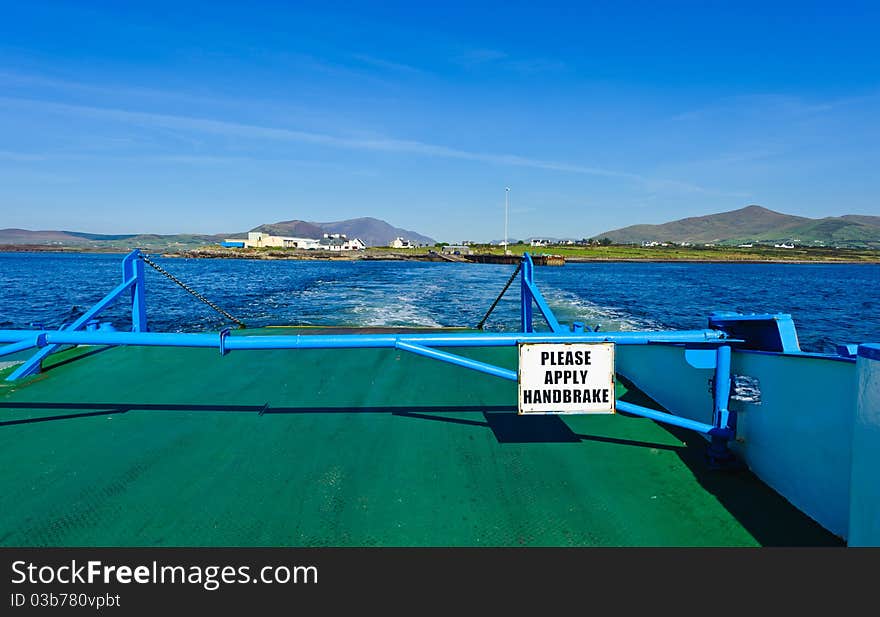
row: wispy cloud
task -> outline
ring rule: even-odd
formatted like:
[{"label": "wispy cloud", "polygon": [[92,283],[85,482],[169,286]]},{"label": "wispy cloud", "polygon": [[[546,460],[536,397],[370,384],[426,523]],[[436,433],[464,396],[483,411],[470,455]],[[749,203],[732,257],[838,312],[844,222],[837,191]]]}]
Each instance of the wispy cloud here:
[{"label": "wispy cloud", "polygon": [[414,74],[424,72],[422,69],[403,63],[391,61],[366,54],[353,54],[351,57],[358,62],[378,68],[397,72]]},{"label": "wispy cloud", "polygon": [[791,118],[802,118],[821,114],[852,105],[877,101],[880,97],[880,93],[874,92],[863,95],[823,100],[809,100],[801,97],[779,94],[754,94],[726,97],[706,106],[681,112],[672,116],[671,121],[688,121],[706,119],[714,119],[720,115],[759,113]]},{"label": "wispy cloud", "polygon": [[556,59],[540,57],[517,57],[497,49],[471,49],[461,54],[454,59],[455,63],[467,68],[490,67],[527,75],[531,74],[549,72],[558,72],[565,68],[565,63]]},{"label": "wispy cloud", "polygon": [[[0,68],[0,91],[4,91],[10,97],[31,97],[35,99],[56,99],[78,101],[102,100],[108,105],[124,106],[135,100],[138,105],[179,105],[202,109],[244,110],[252,111],[256,108],[268,113],[291,116],[321,125],[339,124],[341,115],[321,109],[317,106],[294,102],[289,99],[263,96],[248,91],[247,96],[236,94],[200,93],[183,89],[168,88],[162,89],[122,83],[92,83],[34,73],[23,73]],[[339,77],[348,77],[340,73],[346,71],[353,74],[358,71],[319,63],[310,57],[298,57],[298,61],[325,72],[337,71]],[[374,75],[369,77],[373,83],[379,83],[381,79]],[[369,99],[374,102],[380,99],[372,95]]]},{"label": "wispy cloud", "polygon": [[468,65],[475,65],[488,63],[503,60],[509,57],[507,53],[496,49],[471,49],[463,53],[456,58],[457,63]]},{"label": "wispy cloud", "polygon": [[43,75],[0,70],[0,83],[7,87],[63,91],[70,94],[113,96],[118,97],[122,96],[143,99],[171,99],[188,103],[201,104],[218,102],[216,97],[199,96],[174,90],[165,90],[116,84],[108,84],[98,85]]},{"label": "wispy cloud", "polygon": [[519,167],[622,179],[643,184],[652,190],[669,189],[679,191],[721,194],[693,184],[671,179],[656,178],[640,174],[573,163],[534,158],[513,154],[478,152],[418,141],[385,137],[354,138],[320,133],[195,117],[61,103],[11,97],[0,97],[0,105],[82,117],[174,131],[194,132],[246,139],[304,143],[318,146],[354,150],[408,154],[471,161],[504,166]]},{"label": "wispy cloud", "polygon": [[109,157],[114,161],[125,161],[143,164],[204,166],[219,166],[253,164],[264,165],[280,165],[286,167],[295,167],[317,169],[329,169],[353,175],[373,177],[377,175],[375,171],[368,169],[359,169],[331,162],[289,157],[270,157],[232,154],[205,155],[199,154],[168,154],[164,153],[131,155],[125,154],[77,153],[62,150],[44,153],[40,155],[8,151],[0,151],[0,161],[10,161],[26,163],[64,161],[106,161]]}]

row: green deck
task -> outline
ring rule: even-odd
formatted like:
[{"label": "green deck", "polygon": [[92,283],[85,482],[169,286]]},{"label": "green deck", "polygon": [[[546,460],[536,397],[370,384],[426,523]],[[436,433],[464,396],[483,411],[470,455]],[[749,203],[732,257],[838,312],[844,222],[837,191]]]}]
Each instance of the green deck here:
[{"label": "green deck", "polygon": [[[0,387],[0,546],[557,546],[826,545],[840,542],[747,472],[710,472],[704,464],[704,440],[685,431],[670,431],[649,420],[624,416],[518,417],[513,410],[516,384],[394,350],[234,352],[223,358],[214,350],[143,348],[95,348],[56,353],[43,373],[20,385]],[[515,368],[515,349],[473,349],[460,353]],[[650,404],[641,393],[618,386],[624,400]]]}]

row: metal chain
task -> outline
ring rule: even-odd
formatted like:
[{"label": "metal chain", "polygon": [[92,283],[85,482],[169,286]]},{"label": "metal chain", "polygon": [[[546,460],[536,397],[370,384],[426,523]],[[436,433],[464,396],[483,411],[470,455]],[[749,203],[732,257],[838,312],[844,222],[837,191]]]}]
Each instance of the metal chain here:
[{"label": "metal chain", "polygon": [[185,283],[154,262],[144,254],[140,254],[140,258],[147,264],[153,268],[162,275],[178,285],[193,296],[233,322],[239,325],[240,328],[246,328],[245,323],[238,319],[209,300],[204,296],[190,287]]},{"label": "metal chain", "polygon": [[476,328],[482,330],[486,321],[502,298],[520,271],[522,266],[522,262],[520,262],[513,273],[508,280],[501,292],[494,301],[486,313],[477,325]]}]

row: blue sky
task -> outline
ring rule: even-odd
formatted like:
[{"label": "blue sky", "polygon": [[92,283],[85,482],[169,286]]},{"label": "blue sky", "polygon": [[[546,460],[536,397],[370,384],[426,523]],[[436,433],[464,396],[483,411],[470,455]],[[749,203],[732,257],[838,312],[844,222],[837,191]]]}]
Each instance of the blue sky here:
[{"label": "blue sky", "polygon": [[265,222],[293,219],[325,221],[370,215],[447,241],[499,239],[503,234],[504,186],[511,186],[510,236],[590,237],[607,229],[724,211],[755,203],[784,212],[815,217],[851,213],[880,214],[880,2],[747,2],[397,3],[194,3],[42,2],[0,2],[0,228],[67,229],[105,233],[214,233],[243,231]]}]

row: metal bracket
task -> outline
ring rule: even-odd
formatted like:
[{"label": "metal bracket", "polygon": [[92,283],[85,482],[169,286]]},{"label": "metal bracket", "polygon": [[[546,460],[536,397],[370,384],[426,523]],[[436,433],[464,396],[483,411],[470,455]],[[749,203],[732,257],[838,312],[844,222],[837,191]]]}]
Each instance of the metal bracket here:
[{"label": "metal bracket", "polygon": [[225,342],[227,337],[230,333],[231,329],[230,327],[226,327],[219,331],[219,347],[220,355],[224,356],[228,353]]}]

